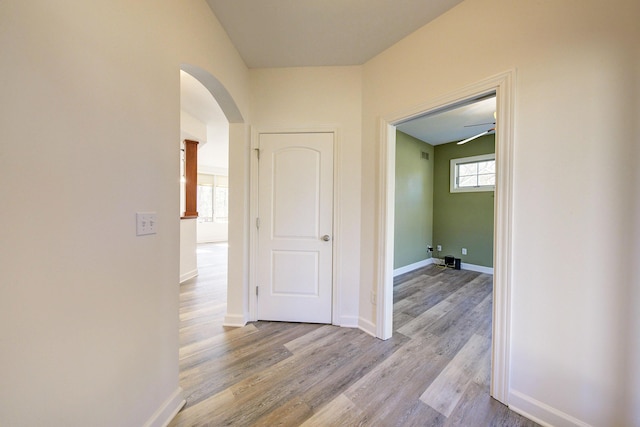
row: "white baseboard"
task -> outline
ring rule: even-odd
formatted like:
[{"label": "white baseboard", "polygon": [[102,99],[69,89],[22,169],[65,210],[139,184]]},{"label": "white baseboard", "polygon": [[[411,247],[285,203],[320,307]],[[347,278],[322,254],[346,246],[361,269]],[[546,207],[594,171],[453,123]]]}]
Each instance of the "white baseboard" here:
[{"label": "white baseboard", "polygon": [[374,337],[376,337],[376,326],[372,323],[370,321],[360,318],[358,320],[358,328],[364,332]]},{"label": "white baseboard", "polygon": [[163,403],[149,419],[144,425],[144,427],[166,427],[180,410],[185,405],[186,401],[183,396],[183,391],[181,387],[178,387]]},{"label": "white baseboard", "polygon": [[472,264],[462,263],[461,264],[461,269],[466,270],[489,274],[493,275],[495,270],[491,267],[481,266]]},{"label": "white baseboard", "polygon": [[244,315],[240,315],[228,314],[224,317],[223,326],[230,327],[244,327],[247,323],[247,321]]},{"label": "white baseboard", "polygon": [[198,269],[196,269],[189,272],[180,275],[180,284],[198,275]]},{"label": "white baseboard", "polygon": [[341,316],[340,318],[340,322],[339,326],[341,327],[352,328],[358,328],[359,326],[359,318],[356,316]]},{"label": "white baseboard", "polygon": [[514,411],[539,424],[546,427],[590,427],[590,425],[557,409],[524,394],[514,390],[510,390],[509,395],[509,408]]},{"label": "white baseboard", "polygon": [[197,240],[197,244],[217,243],[227,243],[228,241],[228,239],[224,238],[226,239],[211,239]]},{"label": "white baseboard", "polygon": [[405,266],[394,269],[393,273],[393,277],[395,277],[415,270],[424,267],[428,265],[433,264],[433,258],[428,258]]},{"label": "white baseboard", "polygon": [[[493,275],[495,270],[491,267],[477,265],[466,263],[461,263],[461,269],[464,270],[473,271]],[[436,258],[432,258],[432,263],[437,264],[444,264],[444,259]]]}]

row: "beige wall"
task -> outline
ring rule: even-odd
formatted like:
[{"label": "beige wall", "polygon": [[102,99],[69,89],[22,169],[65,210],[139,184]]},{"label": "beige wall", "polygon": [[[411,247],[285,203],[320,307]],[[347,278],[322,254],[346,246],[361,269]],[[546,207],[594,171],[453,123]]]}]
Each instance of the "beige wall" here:
[{"label": "beige wall", "polygon": [[180,249],[179,257],[180,261],[179,266],[179,282],[181,283],[196,276],[198,273],[197,254],[197,226],[196,219],[182,219],[180,222]]},{"label": "beige wall", "polygon": [[[604,4],[599,1],[569,1],[515,2],[508,0],[467,0],[364,65],[363,101],[361,315],[377,321],[367,296],[374,285],[376,217],[364,213],[375,212],[378,176],[378,117],[398,113],[509,69],[517,69],[515,128],[511,367],[510,403],[556,425],[571,425],[571,419],[594,425],[637,425],[640,420],[631,421],[633,391],[637,408],[640,385],[634,361],[638,361],[638,332],[630,327],[640,308],[637,297],[638,277],[631,270],[640,255],[630,236],[638,233],[638,219],[632,207],[638,196],[638,131],[639,33],[639,2],[631,0]],[[635,369],[635,381],[628,373]]]},{"label": "beige wall", "polygon": [[337,191],[339,195],[339,230],[336,234],[338,281],[340,289],[340,324],[356,327],[358,318],[359,267],[360,251],[360,197],[361,67],[322,67],[250,70],[253,125],[256,131],[329,128],[336,128],[339,148]]},{"label": "beige wall", "polygon": [[[179,69],[182,62],[199,66],[217,77],[227,88],[244,114],[248,113],[248,71],[204,1],[28,1],[0,1],[0,201],[0,347],[0,425],[47,425],[138,426],[168,417],[180,400],[178,387],[179,167],[178,145],[180,128]],[[135,211],[157,211],[158,233],[152,236],[135,237]]]},{"label": "beige wall", "polygon": [[[468,0],[362,66],[256,70],[248,71],[204,1],[29,1],[0,1],[0,135],[0,225],[0,335],[2,339],[0,358],[0,425],[141,425],[153,419],[153,413],[174,402],[178,390],[177,337],[179,238],[178,204],[179,64],[188,63],[209,71],[230,91],[246,122],[230,124],[229,324],[247,319],[250,123],[258,129],[332,126],[339,129],[341,201],[339,259],[343,322],[375,325],[375,309],[368,300],[375,286],[379,136],[379,117],[406,110],[506,70],[516,68],[511,369],[511,402],[554,425],[640,425],[640,393],[639,286],[640,232],[638,224],[640,176],[637,170],[640,90],[638,4],[636,0],[515,2],[508,0]],[[157,211],[159,223],[157,236],[135,237],[135,211]]]}]

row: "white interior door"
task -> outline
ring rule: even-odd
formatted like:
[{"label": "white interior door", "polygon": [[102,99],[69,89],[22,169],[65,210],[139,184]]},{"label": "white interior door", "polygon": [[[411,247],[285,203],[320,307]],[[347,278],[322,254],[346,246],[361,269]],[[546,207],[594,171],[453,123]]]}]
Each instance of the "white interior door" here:
[{"label": "white interior door", "polygon": [[332,307],[333,190],[333,133],[287,133],[283,134],[259,134],[259,189],[258,272],[258,320],[268,320],[320,323],[331,323]]}]

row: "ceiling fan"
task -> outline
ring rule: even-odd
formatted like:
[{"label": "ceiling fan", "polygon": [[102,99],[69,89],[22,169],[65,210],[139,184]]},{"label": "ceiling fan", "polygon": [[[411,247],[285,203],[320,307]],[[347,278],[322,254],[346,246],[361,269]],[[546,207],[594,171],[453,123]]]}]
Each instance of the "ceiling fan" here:
[{"label": "ceiling fan", "polygon": [[[457,142],[457,145],[461,145],[471,141],[475,139],[488,134],[492,132],[495,132],[495,126],[496,122],[486,122],[488,123],[483,123],[471,125],[466,125],[465,127],[479,126],[484,125],[488,125],[490,124],[495,125],[490,129],[482,132],[468,138],[461,141]],[[496,112],[494,112],[494,119],[496,119]]]}]

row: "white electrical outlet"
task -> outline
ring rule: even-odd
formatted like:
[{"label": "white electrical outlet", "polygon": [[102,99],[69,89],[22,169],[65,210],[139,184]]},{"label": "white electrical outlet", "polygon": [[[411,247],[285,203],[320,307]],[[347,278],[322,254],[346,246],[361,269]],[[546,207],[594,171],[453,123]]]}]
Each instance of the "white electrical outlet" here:
[{"label": "white electrical outlet", "polygon": [[156,234],[157,224],[157,216],[156,212],[137,212],[136,215],[136,235],[139,236],[143,235]]},{"label": "white electrical outlet", "polygon": [[438,252],[441,252],[442,251],[442,247],[441,245],[437,245],[437,247],[436,247]]},{"label": "white electrical outlet", "polygon": [[467,248],[462,248],[462,255],[467,255]]},{"label": "white electrical outlet", "polygon": [[375,305],[377,304],[377,296],[375,291],[371,291],[370,295],[371,301],[372,304]]}]

